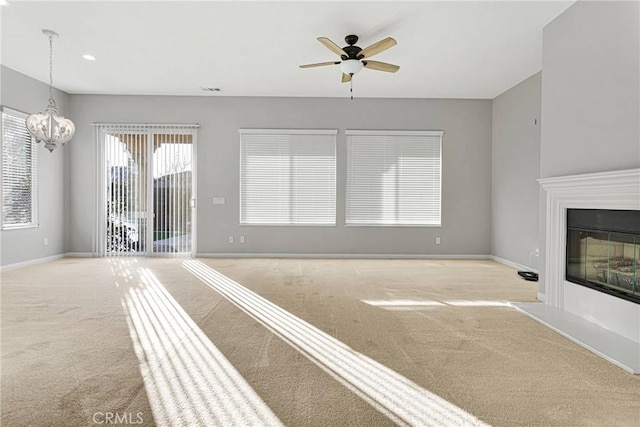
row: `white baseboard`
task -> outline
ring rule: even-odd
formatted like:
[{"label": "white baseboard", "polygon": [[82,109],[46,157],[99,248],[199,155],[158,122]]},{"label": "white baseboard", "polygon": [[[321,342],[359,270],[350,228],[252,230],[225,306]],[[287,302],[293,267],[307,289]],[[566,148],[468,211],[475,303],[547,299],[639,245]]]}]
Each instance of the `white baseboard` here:
[{"label": "white baseboard", "polygon": [[64,254],[64,257],[75,258],[90,258],[94,257],[94,254],[90,252],[68,252]]},{"label": "white baseboard", "polygon": [[491,261],[492,260],[507,266],[511,267],[520,271],[531,271],[537,273],[539,272],[537,270],[527,266],[496,256],[492,255],[490,257]]},{"label": "white baseboard", "polygon": [[[291,253],[198,253],[195,257],[206,258],[264,258],[319,259],[395,259],[452,260],[484,260],[493,259],[490,255],[478,254],[339,254],[327,253],[317,254],[309,253],[305,254]],[[71,258],[91,258],[95,255],[90,252],[67,252],[67,253],[8,265],[0,267],[0,272],[7,271],[56,260],[66,257]]]},{"label": "white baseboard", "polygon": [[308,254],[296,253],[198,253],[195,257],[206,258],[289,258],[312,259],[427,259],[436,259],[485,260],[490,259],[490,255],[470,254],[348,254],[312,253]]},{"label": "white baseboard", "polygon": [[8,271],[22,268],[30,266],[49,262],[57,260],[62,258],[65,256],[62,254],[61,254],[35,259],[30,260],[6,265],[0,267],[0,272],[4,272]]}]

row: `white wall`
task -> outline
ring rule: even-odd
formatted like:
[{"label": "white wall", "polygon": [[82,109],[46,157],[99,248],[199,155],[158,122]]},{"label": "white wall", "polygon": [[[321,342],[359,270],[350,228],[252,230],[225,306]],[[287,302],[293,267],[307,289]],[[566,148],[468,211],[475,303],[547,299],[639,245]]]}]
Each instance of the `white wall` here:
[{"label": "white wall", "polygon": [[[491,100],[348,99],[316,98],[157,97],[73,95],[71,116],[77,124],[77,135],[69,150],[70,160],[68,246],[70,252],[92,252],[94,173],[92,127],[93,122],[146,123],[197,123],[201,125],[198,134],[198,253],[242,253],[393,254],[490,254],[491,148]],[[272,227],[239,225],[239,128],[305,128],[338,129],[337,227]],[[441,228],[390,227],[344,227],[346,163],[344,129],[388,129],[443,130],[443,200]],[[246,235],[246,244],[228,244],[229,235]],[[213,196],[226,196],[226,204],[213,206]],[[442,244],[435,246],[435,236],[441,237]]]},{"label": "white wall", "polygon": [[[64,254],[64,187],[65,151],[70,144],[74,144],[76,140],[71,140],[65,148],[55,150],[52,154],[40,144],[38,150],[39,185],[39,227],[26,229],[4,230],[0,232],[1,244],[0,266],[8,265],[56,255]],[[25,113],[42,112],[46,106],[49,97],[47,85],[8,68],[2,66],[0,104]],[[69,95],[55,89],[54,96],[61,115],[68,116],[69,108]],[[48,238],[49,246],[44,246],[44,238]]]},{"label": "white wall", "polygon": [[539,72],[494,99],[492,103],[492,199],[491,216],[492,232],[491,253],[495,256],[534,269],[538,268],[538,256],[532,255],[539,246],[539,190],[540,146],[541,76]]}]

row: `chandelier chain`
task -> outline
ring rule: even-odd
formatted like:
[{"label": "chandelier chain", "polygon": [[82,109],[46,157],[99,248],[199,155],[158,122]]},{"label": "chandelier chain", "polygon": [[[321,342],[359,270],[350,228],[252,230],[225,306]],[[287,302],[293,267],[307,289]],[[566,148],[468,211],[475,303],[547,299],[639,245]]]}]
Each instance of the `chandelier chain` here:
[{"label": "chandelier chain", "polygon": [[52,89],[53,87],[53,36],[49,34],[49,77],[50,81],[49,90],[50,98],[53,99]]}]

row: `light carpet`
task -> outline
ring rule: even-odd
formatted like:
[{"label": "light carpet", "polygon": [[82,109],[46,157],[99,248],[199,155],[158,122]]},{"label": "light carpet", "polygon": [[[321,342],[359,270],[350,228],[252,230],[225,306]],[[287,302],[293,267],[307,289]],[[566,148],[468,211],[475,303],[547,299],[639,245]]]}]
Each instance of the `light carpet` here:
[{"label": "light carpet", "polygon": [[[203,271],[214,271],[247,289],[239,301],[203,281],[179,259],[132,258],[104,259],[69,259],[2,273],[2,370],[1,383],[2,425],[105,425],[105,418],[140,425],[196,425],[381,426],[403,423],[376,404],[386,394],[363,393],[352,386],[363,374],[375,379],[388,370],[402,380],[443,399],[476,419],[495,426],[637,426],[640,419],[640,378],[627,373],[514,310],[507,302],[535,301],[537,285],[520,279],[514,270],[490,261],[400,260],[201,259]],[[340,351],[324,352],[316,343],[332,340],[367,361],[366,370]],[[282,319],[268,314],[277,308],[265,306],[251,294],[283,310]],[[348,369],[341,370],[339,364],[327,368],[338,355]],[[458,421],[443,419],[441,425],[453,425]]]}]

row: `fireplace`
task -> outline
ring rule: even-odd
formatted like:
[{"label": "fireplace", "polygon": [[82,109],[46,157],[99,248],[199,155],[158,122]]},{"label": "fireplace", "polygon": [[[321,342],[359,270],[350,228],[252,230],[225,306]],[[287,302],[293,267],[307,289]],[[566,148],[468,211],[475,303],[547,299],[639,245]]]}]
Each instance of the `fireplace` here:
[{"label": "fireplace", "polygon": [[567,209],[566,258],[565,277],[567,281],[640,304],[640,284],[638,279],[640,275],[640,210],[574,209]]},{"label": "fireplace", "polygon": [[[638,258],[640,226],[637,215],[640,210],[640,168],[634,169],[545,178],[539,180],[544,193],[541,203],[546,216],[543,223],[544,239],[539,299],[545,303],[523,303],[515,305],[518,309],[579,344],[630,372],[640,374],[640,307],[638,291],[640,275]],[[583,222],[591,213],[605,210],[625,216],[631,215],[630,219],[616,218],[603,222],[598,215],[596,224]],[[635,271],[629,270],[629,259],[635,260]],[[624,284],[628,281],[636,280],[631,287]],[[630,257],[631,250],[635,251],[636,256]],[[623,211],[637,211],[627,215]]]}]

